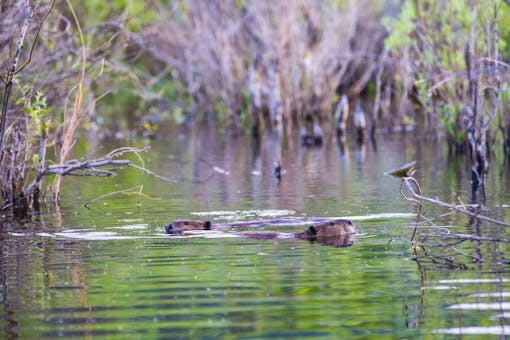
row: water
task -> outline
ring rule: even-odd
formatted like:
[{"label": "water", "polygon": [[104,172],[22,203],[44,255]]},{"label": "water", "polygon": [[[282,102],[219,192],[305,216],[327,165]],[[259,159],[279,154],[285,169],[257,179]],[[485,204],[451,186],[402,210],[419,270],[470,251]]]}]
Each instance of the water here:
[{"label": "water", "polygon": [[[400,180],[382,174],[414,159],[418,161],[418,177],[425,194],[452,202],[458,197],[469,203],[469,170],[463,159],[450,159],[441,144],[417,142],[412,135],[380,135],[376,146],[368,144],[361,149],[351,142],[343,149],[330,137],[321,148],[303,148],[296,139],[282,140],[270,135],[260,143],[245,138],[217,135],[213,129],[182,130],[170,130],[164,138],[151,142],[151,152],[144,156],[145,164],[157,173],[179,182],[167,183],[127,169],[114,178],[65,178],[61,209],[45,213],[29,225],[13,230],[4,227],[0,242],[2,308],[0,312],[0,324],[4,337],[43,338],[65,337],[148,338],[378,338],[441,338],[463,334],[498,337],[510,333],[510,275],[507,243],[463,242],[451,247],[427,247],[415,256],[406,241],[412,233],[416,208],[399,195]],[[190,218],[222,222],[299,216],[352,218],[359,231],[354,246],[347,248],[336,248],[294,239],[256,240],[232,237],[228,230],[213,234],[194,234],[184,237],[169,237],[163,233],[163,225],[173,220]],[[509,221],[509,169],[496,156],[487,186],[487,207],[489,215]],[[505,227],[483,223],[477,225],[458,215],[447,215],[433,221],[453,233],[473,233],[489,237],[510,237]],[[115,146],[81,142],[78,152],[103,154]],[[273,177],[274,161],[281,161],[284,171],[280,184]],[[427,204],[424,212],[429,218],[449,211]],[[286,232],[301,230],[304,226],[277,226],[264,229]],[[426,241],[438,245],[444,241],[431,237]],[[424,228],[419,231],[421,237],[435,229]]]}]

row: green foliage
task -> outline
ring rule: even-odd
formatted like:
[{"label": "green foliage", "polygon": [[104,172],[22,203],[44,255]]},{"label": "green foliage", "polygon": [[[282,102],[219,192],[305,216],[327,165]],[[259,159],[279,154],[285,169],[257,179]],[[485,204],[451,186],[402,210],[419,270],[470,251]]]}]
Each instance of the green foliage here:
[{"label": "green foliage", "polygon": [[506,60],[510,59],[510,47],[509,43],[510,39],[510,25],[507,24],[510,22],[510,13],[509,8],[506,4],[502,4],[500,1],[500,5],[498,8],[498,31],[500,36],[499,39],[499,48],[501,55],[501,59]]},{"label": "green foliage", "polygon": [[[39,137],[45,137],[47,134],[50,126],[51,118],[51,111],[48,107],[46,102],[46,98],[43,93],[37,92],[32,100],[27,102],[25,105],[24,110],[28,115],[31,119],[31,122],[35,131],[35,135]],[[17,104],[21,103],[24,99],[22,98],[18,100]]]},{"label": "green foliage", "polygon": [[174,121],[178,124],[181,124],[185,122],[186,118],[185,113],[184,113],[182,108],[176,105],[172,111],[172,117]]},{"label": "green foliage", "polygon": [[[426,105],[425,110],[431,113],[436,113],[446,130],[451,141],[458,145],[462,144],[466,136],[465,127],[458,123],[458,114],[463,107],[471,105],[465,73],[466,67],[464,51],[473,38],[471,33],[474,32],[474,54],[476,58],[493,54],[489,51],[488,43],[492,38],[493,31],[487,27],[494,21],[493,0],[481,0],[474,5],[462,0],[427,0],[418,2],[407,0],[403,5],[400,15],[395,19],[383,18],[383,24],[389,33],[385,41],[385,46],[392,51],[394,55],[408,55],[412,63],[412,76],[417,94],[421,101]],[[508,11],[499,10],[497,24],[501,33],[499,47],[505,46],[506,40],[502,37],[510,34],[506,24],[510,19]],[[490,76],[480,73],[480,80]],[[480,110],[487,114],[491,110]],[[509,55],[504,50],[503,55]],[[398,90],[398,80],[396,76]]]},{"label": "green foliage", "polygon": [[219,97],[215,99],[214,108],[218,121],[220,127],[222,127],[225,125],[226,117],[228,112],[228,108],[224,101],[220,98]]},{"label": "green foliage", "polygon": [[385,40],[385,47],[390,50],[393,50],[405,46],[410,46],[412,42],[412,32],[414,31],[415,27],[416,9],[413,2],[409,1],[406,1],[403,6],[402,11],[397,19],[392,19],[387,17],[382,19],[382,23],[389,33],[390,33]]},{"label": "green foliage", "polygon": [[250,101],[248,93],[245,90],[243,93],[243,104],[240,113],[240,122],[242,127],[245,134],[248,134],[252,127],[251,125],[250,114],[249,109]]},{"label": "green foliage", "polygon": [[455,127],[456,111],[453,106],[452,104],[447,104],[440,108],[439,107],[438,113],[439,117],[445,126],[448,132],[450,133],[454,133]]},{"label": "green foliage", "polygon": [[155,20],[156,19],[157,11],[148,9],[149,4],[143,1],[129,0],[117,0],[111,1],[90,0],[82,2],[80,11],[81,21],[89,25],[100,24],[112,20],[118,20],[119,17],[126,18],[126,29],[132,31],[138,31],[145,25]]}]

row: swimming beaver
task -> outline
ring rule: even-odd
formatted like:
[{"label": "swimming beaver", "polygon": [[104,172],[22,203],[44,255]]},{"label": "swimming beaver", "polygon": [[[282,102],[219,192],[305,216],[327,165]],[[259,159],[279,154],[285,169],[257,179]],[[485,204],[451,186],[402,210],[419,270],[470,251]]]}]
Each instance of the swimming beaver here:
[{"label": "swimming beaver", "polygon": [[[188,220],[181,220],[175,221],[165,226],[165,229],[169,228],[172,231],[175,225],[175,230],[172,232],[167,231],[167,233],[174,234],[182,234],[182,230],[209,230],[208,228],[202,227],[201,223],[210,223],[210,229],[225,229],[248,228],[271,227],[279,226],[304,225],[308,224],[313,225],[324,222],[332,221],[331,218],[301,217],[296,218],[288,218],[270,219],[239,222],[223,223],[212,223],[208,221],[205,222]],[[187,222],[188,224],[185,229],[182,229],[183,225]],[[197,226],[196,228],[190,227],[188,226],[189,224]],[[173,225],[170,228],[169,225]]]},{"label": "swimming beaver", "polygon": [[279,232],[268,231],[248,232],[238,232],[234,234],[244,238],[260,240],[265,240],[287,238],[296,238],[318,243],[318,244],[336,247],[349,247],[353,245],[355,240],[356,230],[352,222],[344,219],[338,219],[320,223],[310,226],[306,230],[291,234],[287,234]]},{"label": "swimming beaver", "polygon": [[324,222],[313,225],[304,231],[299,232],[294,234],[296,238],[312,240],[323,238],[337,237],[342,235],[351,234],[355,234],[356,230],[352,222],[352,221],[344,219],[337,219],[330,221]]},{"label": "swimming beaver", "polygon": [[205,221],[205,222],[190,220],[177,220],[165,226],[165,231],[167,234],[182,235],[183,231],[190,230],[211,230],[211,221]]},{"label": "swimming beaver", "polygon": [[[307,240],[329,245],[338,246],[351,246],[354,242],[354,237],[356,230],[353,224],[350,220],[342,219],[337,219],[316,224],[311,226],[305,230],[293,234],[293,237]],[[165,226],[165,232],[169,234],[182,235],[183,231],[190,230],[211,230],[212,226],[210,221],[201,222],[199,221],[191,221],[179,220],[171,223]],[[256,239],[273,239],[284,235],[278,232],[263,232],[239,232],[235,234],[245,238]],[[246,222],[246,226],[251,226],[252,222]],[[235,227],[239,227],[238,222]]]},{"label": "swimming beaver", "polygon": [[340,219],[320,223],[311,226],[306,230],[293,234],[296,238],[309,240],[311,242],[316,242],[320,244],[337,247],[351,247],[354,243],[356,230],[353,224],[350,220]]}]

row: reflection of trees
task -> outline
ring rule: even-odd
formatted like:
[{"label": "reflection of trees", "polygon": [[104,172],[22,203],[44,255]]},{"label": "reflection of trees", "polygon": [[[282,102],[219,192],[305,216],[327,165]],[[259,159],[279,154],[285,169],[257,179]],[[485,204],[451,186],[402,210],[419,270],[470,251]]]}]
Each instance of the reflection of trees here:
[{"label": "reflection of trees", "polygon": [[[14,226],[9,223],[3,224],[0,236],[0,271],[3,313],[3,332],[9,339],[21,336],[19,325],[27,319],[42,322],[37,319],[37,313],[43,313],[56,305],[64,304],[70,301],[79,301],[79,306],[87,306],[88,301],[86,285],[82,278],[83,264],[69,241],[39,237],[33,234],[43,230],[44,225],[40,220],[32,223]],[[25,232],[25,236],[13,236],[10,231]],[[63,299],[60,298],[61,294],[72,294]],[[77,288],[61,290],[63,286]],[[60,294],[57,300],[53,294]]]},{"label": "reflection of trees", "polygon": [[[425,317],[423,311],[427,309],[426,304],[438,305],[434,295],[440,295],[444,299],[446,294],[434,293],[441,291],[447,292],[448,300],[442,320],[432,331],[447,334],[468,334],[472,332],[498,332],[505,334],[503,322],[504,277],[506,259],[501,245],[510,243],[510,239],[504,237],[506,229],[510,223],[487,216],[487,209],[482,209],[485,205],[486,199],[483,187],[479,187],[474,180],[471,187],[469,205],[465,205],[459,198],[460,204],[456,205],[443,202],[436,198],[427,197],[422,194],[419,183],[413,178],[403,178],[404,198],[419,204],[418,217],[411,240],[405,240],[413,245],[414,259],[420,273],[420,300],[417,306],[409,309],[408,300],[404,298],[404,310],[421,310],[417,315],[410,312],[406,313],[406,324],[414,326],[420,323],[420,319]],[[430,218],[422,215],[421,206],[425,203],[430,203],[467,216],[464,232],[456,229],[454,234],[449,227],[436,225],[437,220],[444,221],[446,225],[458,225],[460,220],[454,218],[451,212],[435,218]],[[481,318],[472,318],[472,310],[492,311],[498,304],[500,309],[495,311],[498,315],[494,317],[497,325],[487,327],[486,323],[480,322]],[[466,282],[476,286],[476,294],[466,295],[471,287]],[[453,279],[431,280],[430,277],[453,277]],[[470,271],[466,276],[457,273],[464,273],[464,269],[473,269],[477,272]],[[441,286],[442,283],[458,287]],[[436,291],[434,285],[439,285]],[[471,298],[476,298],[474,304]],[[462,279],[456,279],[459,275]]]},{"label": "reflection of trees", "polygon": [[[257,200],[250,200],[247,204],[260,204],[261,200],[265,200],[273,206],[284,206],[299,210],[310,201],[310,197],[347,197],[360,200],[366,191],[375,192],[380,196],[394,195],[392,189],[379,180],[381,175],[392,166],[388,161],[405,162],[409,157],[404,151],[406,144],[405,139],[394,135],[383,136],[392,144],[391,149],[385,148],[381,154],[377,154],[376,141],[372,139],[357,145],[350,136],[342,136],[335,141],[331,131],[326,131],[322,147],[300,147],[296,137],[298,131],[287,131],[281,134],[266,131],[263,137],[248,139],[223,135],[213,128],[205,126],[196,128],[182,136],[178,149],[176,143],[171,143],[171,160],[161,165],[173,170],[169,172],[182,179],[177,194],[184,199],[203,201],[210,195],[214,196],[216,204],[224,208],[226,204],[237,204],[239,197],[246,193],[256,193]],[[425,163],[441,165],[444,161],[435,153],[429,153],[418,150],[417,159]],[[274,164],[278,160],[282,167],[281,181],[277,184],[274,178]],[[170,153],[153,141],[154,152],[164,155]],[[212,203],[209,199],[205,204],[209,209],[213,209]],[[365,181],[359,185],[360,176]],[[214,171],[215,167],[225,171]],[[433,171],[431,179],[436,175]]]},{"label": "reflection of trees", "polygon": [[11,298],[11,288],[8,284],[8,269],[7,262],[5,258],[5,251],[13,248],[12,246],[7,244],[3,232],[0,238],[0,260],[2,264],[0,267],[1,282],[2,288],[2,295],[3,317],[3,334],[10,338],[19,338],[18,328],[18,324],[15,313],[13,305],[15,305],[15,301],[13,301],[11,306],[11,299],[15,299],[16,294]]},{"label": "reflection of trees", "polygon": [[[420,275],[420,283],[418,289],[419,296],[418,300],[403,296],[403,308],[407,328],[417,328],[427,324],[433,328],[428,331],[450,334],[469,334],[470,331],[484,332],[494,332],[494,328],[501,327],[500,334],[505,334],[503,322],[505,293],[505,284],[506,280],[503,265],[501,260],[504,256],[500,247],[501,243],[491,242],[486,242],[487,247],[478,247],[480,243],[471,248],[471,253],[464,249],[464,260],[459,258],[459,252],[449,247],[442,251],[436,251],[440,248],[430,249],[414,258]],[[440,315],[434,316],[426,313],[427,310],[436,309],[441,305],[445,305]],[[479,256],[478,260],[474,262],[475,271],[464,271],[472,262],[472,256]],[[432,323],[422,321],[431,318],[437,322]],[[486,317],[492,321],[489,327],[485,321]],[[484,315],[493,315],[488,317]]]},{"label": "reflection of trees", "polygon": [[31,286],[32,281],[32,267],[33,261],[30,261],[30,257],[24,256],[36,244],[23,237],[14,237],[7,234],[12,230],[20,230],[20,226],[13,226],[9,223],[4,223],[0,235],[0,269],[2,290],[3,306],[4,314],[3,331],[5,335],[12,338],[16,338],[20,336],[18,327],[19,323],[19,318],[24,316],[19,312],[23,310],[23,300],[22,295],[18,292],[34,292],[34,287]]}]

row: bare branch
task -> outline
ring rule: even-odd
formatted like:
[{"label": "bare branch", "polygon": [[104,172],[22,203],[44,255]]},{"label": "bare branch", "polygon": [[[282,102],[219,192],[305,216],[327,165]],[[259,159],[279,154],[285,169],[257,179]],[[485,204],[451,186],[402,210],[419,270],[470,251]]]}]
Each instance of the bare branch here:
[{"label": "bare branch", "polygon": [[45,170],[38,173],[32,181],[27,187],[24,192],[25,197],[26,197],[32,194],[44,176],[54,175],[67,176],[97,176],[101,177],[108,176],[115,176],[116,174],[113,170],[123,169],[122,168],[98,169],[99,168],[112,165],[125,165],[136,169],[158,179],[169,182],[176,183],[177,180],[158,175],[142,166],[136,164],[132,161],[128,159],[113,159],[127,153],[138,154],[141,152],[146,152],[149,148],[138,149],[125,147],[113,150],[105,157],[96,159],[81,161],[73,159],[61,164],[56,164],[48,166]]},{"label": "bare branch", "polygon": [[441,201],[437,199],[433,199],[422,195],[415,192],[411,184],[417,181],[411,177],[404,177],[402,180],[405,186],[409,191],[412,197],[404,196],[407,200],[415,201],[426,201],[434,204],[440,206],[448,208],[478,219],[504,226],[510,227],[510,223],[499,220],[483,215],[478,214],[470,211],[461,207]]},{"label": "bare branch", "polygon": [[[401,195],[408,200],[418,203],[418,210],[417,219],[414,227],[411,239],[411,243],[412,241],[414,250],[416,245],[415,241],[415,238],[417,231],[420,218],[422,214],[423,207],[423,203],[420,199],[410,198],[405,195],[403,191],[401,185],[400,191]],[[404,177],[403,179],[409,178],[409,180],[413,182],[417,188],[420,194],[422,193],[421,188],[418,182],[412,177]],[[407,187],[411,188],[411,186],[408,181],[406,181]],[[414,193],[414,190],[410,190]]]},{"label": "bare branch", "polygon": [[25,39],[26,34],[32,18],[34,10],[31,6],[29,1],[26,0],[24,5],[25,11],[25,19],[21,28],[20,36],[19,37],[13,59],[6,78],[2,80],[5,84],[2,101],[2,115],[0,125],[0,159],[3,158],[3,145],[6,127],[8,110],[9,102],[12,90],[13,80]]},{"label": "bare branch", "polygon": [[16,74],[21,71],[31,62],[34,49],[42,27],[45,21],[49,15],[53,8],[56,0],[52,0],[49,6],[48,10],[42,19],[37,29],[35,37],[32,43],[31,48],[28,59],[20,66],[17,70],[13,71],[13,74]]},{"label": "bare branch", "polygon": [[464,234],[452,234],[438,233],[433,236],[439,236],[443,238],[458,239],[474,241],[481,241],[502,242],[510,242],[510,239],[503,238],[487,237],[481,237],[472,235]]}]

